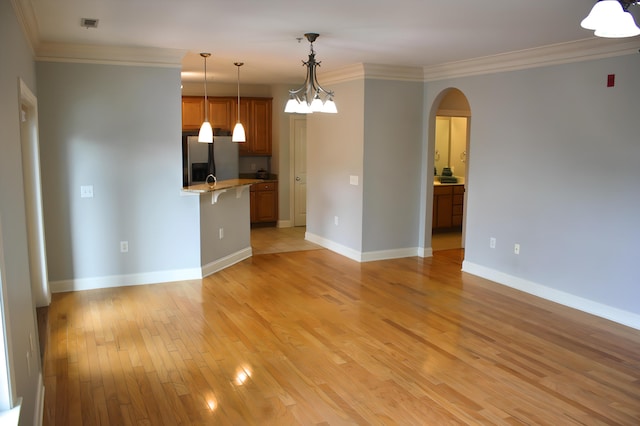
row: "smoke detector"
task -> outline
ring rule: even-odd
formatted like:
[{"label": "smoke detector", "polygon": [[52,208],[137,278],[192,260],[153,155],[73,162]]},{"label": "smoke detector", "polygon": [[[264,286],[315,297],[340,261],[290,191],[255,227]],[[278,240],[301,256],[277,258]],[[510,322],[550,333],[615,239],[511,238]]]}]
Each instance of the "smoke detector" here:
[{"label": "smoke detector", "polygon": [[97,28],[98,26],[99,19],[86,18],[82,18],[81,21],[81,26],[82,26],[88,29],[91,28]]}]

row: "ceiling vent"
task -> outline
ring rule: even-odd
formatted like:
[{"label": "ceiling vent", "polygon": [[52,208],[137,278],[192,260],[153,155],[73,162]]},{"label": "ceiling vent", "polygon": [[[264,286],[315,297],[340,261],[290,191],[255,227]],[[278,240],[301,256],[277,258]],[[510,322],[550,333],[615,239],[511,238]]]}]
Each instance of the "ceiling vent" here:
[{"label": "ceiling vent", "polygon": [[89,28],[97,28],[98,26],[99,19],[83,18],[82,18],[81,22],[81,26],[82,26],[88,29]]}]

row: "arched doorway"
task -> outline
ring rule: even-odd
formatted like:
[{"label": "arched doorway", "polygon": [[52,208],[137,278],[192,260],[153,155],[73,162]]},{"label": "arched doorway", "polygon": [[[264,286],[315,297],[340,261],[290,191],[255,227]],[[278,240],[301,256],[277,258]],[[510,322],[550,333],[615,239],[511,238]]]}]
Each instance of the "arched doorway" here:
[{"label": "arched doorway", "polygon": [[468,172],[471,110],[467,99],[463,92],[455,88],[450,88],[443,91],[436,99],[433,105],[431,117],[431,129],[429,155],[433,160],[433,196],[431,214],[432,214],[431,245],[433,251],[464,248],[466,225],[467,199],[466,195],[469,183]]}]

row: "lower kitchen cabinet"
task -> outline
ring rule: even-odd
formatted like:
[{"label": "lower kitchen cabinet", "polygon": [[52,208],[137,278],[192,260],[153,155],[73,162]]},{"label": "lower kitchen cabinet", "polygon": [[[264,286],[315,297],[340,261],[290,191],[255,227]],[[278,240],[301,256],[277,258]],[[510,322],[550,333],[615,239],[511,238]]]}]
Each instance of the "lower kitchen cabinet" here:
[{"label": "lower kitchen cabinet", "polygon": [[276,223],[278,219],[278,182],[268,182],[258,183],[252,185],[250,191],[250,219],[252,224]]},{"label": "lower kitchen cabinet", "polygon": [[464,189],[464,185],[438,185],[434,187],[433,214],[433,219],[432,230],[443,230],[458,229],[462,227],[463,217]]}]

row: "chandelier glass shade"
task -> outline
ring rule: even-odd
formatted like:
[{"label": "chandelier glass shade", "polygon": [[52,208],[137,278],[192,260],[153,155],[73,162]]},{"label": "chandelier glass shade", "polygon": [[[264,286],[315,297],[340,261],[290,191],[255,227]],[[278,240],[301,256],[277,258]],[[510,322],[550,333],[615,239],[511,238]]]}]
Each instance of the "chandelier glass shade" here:
[{"label": "chandelier glass shade", "polygon": [[242,62],[235,62],[234,65],[236,65],[238,70],[237,79],[237,122],[235,125],[232,135],[232,142],[246,142],[245,130],[240,120],[240,67],[245,64]]},{"label": "chandelier glass shade", "polygon": [[332,113],[337,113],[337,108],[333,99],[334,93],[321,87],[317,79],[317,69],[320,65],[321,61],[316,61],[313,43],[320,34],[314,33],[306,33],[305,36],[310,43],[310,52],[308,61],[303,61],[303,65],[307,67],[307,72],[305,80],[303,84],[300,88],[293,90],[289,90],[289,98],[284,111],[287,113],[295,113],[306,114],[315,112]]},{"label": "chandelier glass shade", "polygon": [[205,118],[203,122],[199,131],[198,138],[198,142],[205,143],[213,143],[213,130],[211,125],[208,119],[208,111],[209,109],[207,95],[207,71],[206,62],[207,58],[212,55],[209,53],[199,53],[204,59],[204,94],[205,92],[204,100]]},{"label": "chandelier glass shade", "polygon": [[638,1],[618,0],[600,0],[595,4],[587,17],[581,21],[581,26],[586,29],[594,30],[594,35],[599,37],[612,38],[622,38],[640,35],[640,28],[638,28],[632,15],[628,11],[629,6],[640,3]]}]

